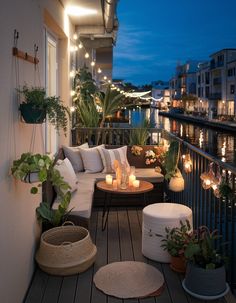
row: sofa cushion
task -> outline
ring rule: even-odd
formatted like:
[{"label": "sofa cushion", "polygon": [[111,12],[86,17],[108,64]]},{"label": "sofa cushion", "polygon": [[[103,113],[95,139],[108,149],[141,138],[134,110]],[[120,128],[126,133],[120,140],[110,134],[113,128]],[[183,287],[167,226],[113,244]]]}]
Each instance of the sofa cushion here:
[{"label": "sofa cushion", "polygon": [[63,178],[65,182],[67,182],[70,187],[71,187],[70,191],[73,192],[78,189],[77,188],[78,180],[71,163],[66,157],[64,160],[58,160],[56,163],[54,168],[58,171]]},{"label": "sofa cushion", "polygon": [[155,172],[155,169],[153,168],[136,168],[135,170],[135,174],[136,178],[140,180],[144,180],[153,183],[162,183],[164,180],[164,176],[160,173]]},{"label": "sofa cushion", "polygon": [[129,168],[129,164],[127,158],[127,146],[124,146],[119,148],[113,149],[107,149],[103,148],[99,149],[101,156],[104,168],[103,171],[103,173],[113,173],[114,171],[114,166],[113,168],[114,162],[114,160],[117,160],[122,164],[126,165],[127,168]]},{"label": "sofa cushion", "polygon": [[63,146],[63,150],[65,155],[65,157],[69,159],[75,171],[75,172],[79,172],[84,170],[84,168],[82,160],[80,153],[80,149],[83,148],[87,149],[89,148],[88,143],[85,143],[79,146],[71,147]]},{"label": "sofa cushion", "polygon": [[85,173],[97,173],[102,171],[103,170],[103,166],[101,157],[99,151],[99,149],[104,148],[104,144],[99,146],[87,149],[80,149],[80,152],[82,159],[84,165]]}]

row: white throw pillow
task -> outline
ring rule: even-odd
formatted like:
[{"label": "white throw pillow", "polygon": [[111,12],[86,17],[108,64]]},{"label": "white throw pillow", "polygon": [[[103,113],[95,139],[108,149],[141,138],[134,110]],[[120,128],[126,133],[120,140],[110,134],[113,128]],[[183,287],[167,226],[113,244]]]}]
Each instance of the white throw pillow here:
[{"label": "white throw pillow", "polygon": [[130,167],[129,163],[127,159],[127,146],[124,146],[116,149],[107,149],[103,148],[99,149],[101,156],[104,168],[103,171],[103,173],[111,173],[115,172],[114,169],[113,164],[114,166],[114,160],[117,160],[122,164],[126,165],[128,169]]},{"label": "white throw pillow", "polygon": [[59,171],[60,174],[63,178],[65,182],[67,182],[70,187],[71,187],[70,191],[73,192],[76,190],[77,190],[77,186],[78,180],[75,173],[71,163],[70,162],[66,157],[64,160],[58,160],[55,166],[55,169]]},{"label": "white throw pillow", "polygon": [[82,160],[80,153],[81,148],[89,149],[88,143],[85,143],[79,146],[71,147],[63,146],[63,150],[65,155],[65,157],[69,159],[73,167],[75,172],[80,172],[84,170],[84,168]]},{"label": "white throw pillow", "polygon": [[103,166],[101,157],[99,151],[99,149],[104,148],[104,145],[99,145],[99,146],[87,149],[81,149],[80,152],[82,159],[85,171],[85,173],[95,173],[100,172],[103,170]]}]

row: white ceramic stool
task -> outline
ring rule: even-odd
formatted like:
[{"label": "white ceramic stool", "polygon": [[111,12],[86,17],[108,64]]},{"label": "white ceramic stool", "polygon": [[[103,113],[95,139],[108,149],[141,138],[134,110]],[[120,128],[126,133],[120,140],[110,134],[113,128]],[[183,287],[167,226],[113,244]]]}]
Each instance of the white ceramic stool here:
[{"label": "white ceramic stool", "polygon": [[166,236],[165,228],[167,227],[171,228],[180,226],[180,220],[182,220],[184,224],[186,220],[189,220],[191,227],[192,225],[192,210],[188,207],[184,205],[180,204],[170,203],[157,203],[149,205],[143,209],[142,238],[142,251],[143,255],[150,259],[160,262],[166,263],[170,262],[170,256],[168,252],[163,250],[161,246],[162,242],[161,241],[163,238],[157,235]]}]

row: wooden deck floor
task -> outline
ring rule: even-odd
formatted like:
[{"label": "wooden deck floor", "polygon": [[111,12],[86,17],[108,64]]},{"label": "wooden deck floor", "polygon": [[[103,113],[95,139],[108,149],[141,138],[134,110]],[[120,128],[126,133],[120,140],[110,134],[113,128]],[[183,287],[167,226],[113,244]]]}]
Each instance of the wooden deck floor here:
[{"label": "wooden deck floor", "polygon": [[[186,294],[182,288],[181,283],[181,275],[174,273],[167,264],[161,264],[146,259],[141,252],[141,209],[130,209],[111,209],[109,217],[107,229],[102,233],[101,226],[102,213],[99,209],[95,209],[92,214],[91,235],[93,240],[96,244],[98,251],[97,259],[93,267],[84,273],[77,275],[66,277],[58,277],[47,275],[37,268],[24,303],[119,303],[123,302],[136,303],[199,303],[204,301],[193,298]],[[93,283],[93,274],[101,267],[111,262],[120,261],[122,260],[133,260],[146,262],[158,268],[164,275],[166,283],[164,292],[160,296],[151,298],[122,300],[105,295],[96,288]],[[221,303],[226,302],[225,298],[213,302]],[[227,302],[233,302],[234,298],[230,297]]]}]

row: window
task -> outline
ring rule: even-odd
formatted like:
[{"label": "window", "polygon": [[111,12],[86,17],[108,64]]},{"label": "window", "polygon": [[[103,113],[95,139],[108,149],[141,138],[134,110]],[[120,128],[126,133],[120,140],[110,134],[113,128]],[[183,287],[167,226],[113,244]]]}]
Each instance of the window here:
[{"label": "window", "polygon": [[224,64],[224,55],[219,55],[217,58],[218,67],[219,66],[223,66]]},{"label": "window", "polygon": [[198,97],[201,97],[201,87],[198,87]]},{"label": "window", "polygon": [[228,77],[236,76],[235,75],[235,67],[233,68],[229,68],[227,73]]},{"label": "window", "polygon": [[235,85],[230,85],[230,94],[234,94],[235,92]]},{"label": "window", "polygon": [[210,80],[210,76],[209,72],[205,72],[205,83],[208,84],[209,84]]},{"label": "window", "polygon": [[201,77],[202,76],[198,75],[198,84],[202,83],[201,82]]},{"label": "window", "polygon": [[205,97],[208,98],[209,96],[209,86],[206,86],[205,89]]}]

